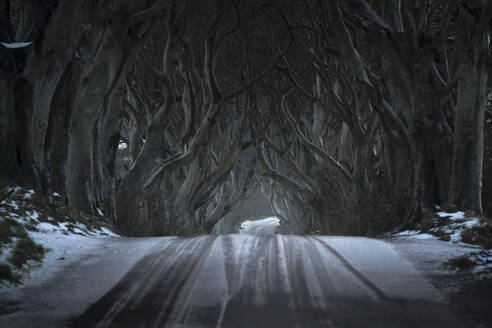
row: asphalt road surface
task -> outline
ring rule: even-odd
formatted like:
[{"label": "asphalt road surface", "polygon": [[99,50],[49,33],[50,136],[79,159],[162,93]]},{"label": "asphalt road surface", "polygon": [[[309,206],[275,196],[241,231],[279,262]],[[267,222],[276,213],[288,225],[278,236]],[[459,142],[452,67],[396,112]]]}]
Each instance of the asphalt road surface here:
[{"label": "asphalt road surface", "polygon": [[387,243],[369,238],[345,237],[315,237],[275,235],[272,225],[279,223],[267,219],[263,228],[260,221],[253,224],[254,229],[238,235],[179,238],[156,245],[152,252],[139,261],[113,288],[77,318],[67,324],[72,327],[307,327],[461,327],[451,313],[438,301],[439,295],[425,279]]}]

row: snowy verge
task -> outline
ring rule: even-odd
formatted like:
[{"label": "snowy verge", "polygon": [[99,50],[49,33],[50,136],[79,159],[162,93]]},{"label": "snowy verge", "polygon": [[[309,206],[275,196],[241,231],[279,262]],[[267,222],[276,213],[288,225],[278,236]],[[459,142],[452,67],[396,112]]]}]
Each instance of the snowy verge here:
[{"label": "snowy verge", "polygon": [[42,264],[27,274],[24,280],[24,286],[28,287],[42,284],[52,277],[64,267],[78,260],[91,251],[97,249],[109,239],[117,238],[115,234],[103,227],[104,230],[99,230],[89,235],[82,235],[71,233],[63,233],[67,230],[46,230],[39,232],[29,232],[30,237],[37,243],[49,250],[45,255]]},{"label": "snowy verge", "polygon": [[[72,245],[66,245],[65,260],[60,260],[54,255],[46,260],[41,270],[34,271],[28,278],[23,286],[0,289],[0,327],[18,328],[33,327],[60,327],[70,326],[69,321],[83,313],[88,307],[99,299],[118,283],[117,282],[141,259],[150,253],[159,252],[175,241],[176,237],[132,238],[101,238],[78,236],[72,236],[66,239],[64,235],[64,241],[73,241]],[[46,267],[55,264],[54,268]]]},{"label": "snowy verge", "polygon": [[[33,190],[16,187],[3,190],[0,205],[0,287],[4,293],[7,286],[24,284],[26,286],[37,285],[47,280],[65,265],[79,259],[89,251],[97,247],[105,240],[119,238],[110,228],[107,224],[102,223],[101,218],[85,218],[79,214],[76,218],[67,216],[68,210],[54,210],[46,207]],[[55,193],[52,197],[56,198],[60,196]]]},{"label": "snowy verge", "polygon": [[492,225],[489,220],[463,211],[440,211],[435,213],[433,217],[422,222],[420,226],[421,230],[408,230],[386,236],[401,242],[409,241],[403,244],[417,254],[415,261],[419,258],[425,262],[439,264],[432,270],[469,270],[481,279],[492,277]]}]

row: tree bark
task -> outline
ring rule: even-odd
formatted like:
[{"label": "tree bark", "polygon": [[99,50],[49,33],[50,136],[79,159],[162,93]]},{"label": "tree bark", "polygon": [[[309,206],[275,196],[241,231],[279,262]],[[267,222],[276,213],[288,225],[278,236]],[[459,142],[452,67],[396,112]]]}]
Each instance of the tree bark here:
[{"label": "tree bark", "polygon": [[[468,209],[481,214],[482,210],[481,198],[484,136],[484,118],[487,101],[487,91],[488,69],[487,65],[489,46],[489,22],[492,16],[492,3],[489,2],[486,8],[481,1],[467,1],[468,7],[461,5],[459,9],[458,23],[461,27],[457,33],[456,44],[459,54],[456,72],[457,88],[457,109],[455,120],[454,142],[451,180],[449,196],[449,202],[463,209]],[[470,7],[477,9],[483,7],[481,20],[477,21],[470,11]]]},{"label": "tree bark", "polygon": [[484,127],[484,119],[486,103],[486,88],[487,74],[483,66],[470,65],[462,64],[459,70],[457,113],[456,112],[453,157],[453,166],[450,185],[449,202],[459,208],[472,210],[477,213],[482,213],[481,195],[482,181],[483,155]]},{"label": "tree bark", "polygon": [[83,0],[73,0],[75,1],[62,2],[57,8],[55,13],[45,34],[45,41],[41,44],[40,54],[31,55],[24,72],[26,78],[32,86],[32,113],[30,125],[30,136],[29,140],[33,159],[33,169],[38,187],[46,193],[49,189],[49,182],[45,180],[49,175],[47,159],[46,136],[49,130],[57,127],[49,127],[52,104],[57,88],[61,87],[59,83],[68,65],[71,60],[81,33],[81,26],[83,19]]}]

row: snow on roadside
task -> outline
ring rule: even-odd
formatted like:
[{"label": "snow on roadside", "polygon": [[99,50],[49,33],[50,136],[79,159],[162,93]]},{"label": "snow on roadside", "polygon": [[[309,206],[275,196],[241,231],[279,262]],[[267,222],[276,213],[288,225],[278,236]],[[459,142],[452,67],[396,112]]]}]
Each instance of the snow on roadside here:
[{"label": "snow on roadside", "polygon": [[475,274],[482,277],[492,277],[492,250],[485,250],[478,253],[472,254],[469,256],[471,261],[476,264],[475,265],[472,270],[474,274]]},{"label": "snow on roadside", "polygon": [[30,237],[37,243],[49,250],[46,254],[41,265],[33,270],[24,278],[23,287],[38,286],[47,281],[65,266],[77,261],[90,251],[98,248],[108,240],[114,238],[102,234],[90,236],[86,236],[70,233],[64,233],[63,230],[53,230],[51,231],[29,232]]},{"label": "snow on roadside", "polygon": [[[0,286],[3,292],[7,289],[3,287],[14,288],[7,280],[15,284],[20,281],[26,287],[32,285],[38,285],[51,277],[65,265],[77,260],[91,250],[98,247],[104,242],[112,239],[119,238],[117,234],[102,225],[100,220],[83,219],[84,223],[72,218],[63,216],[55,218],[48,216],[46,209],[34,201],[35,191],[16,187],[4,189],[4,198],[0,203],[0,224],[2,228],[0,243],[0,264],[3,274],[0,278]],[[45,250],[43,257],[41,248],[41,257],[32,255],[30,250],[24,251],[25,260],[16,266],[13,253],[22,251],[21,242],[35,248],[41,245]],[[54,197],[60,197],[55,192]]]},{"label": "snow on roadside", "polygon": [[410,237],[414,239],[433,239],[435,240],[439,238],[431,234],[425,233],[421,233],[420,231],[416,230],[405,230],[394,234],[390,236],[395,237]]},{"label": "snow on roadside", "polygon": [[450,212],[446,212],[443,211],[435,213],[440,217],[448,220],[452,223],[446,225],[442,227],[437,227],[430,229],[430,232],[436,232],[441,231],[445,234],[449,235],[451,243],[452,242],[458,243],[463,242],[463,232],[467,229],[480,226],[480,220],[475,217],[466,217],[464,211]]},{"label": "snow on roadside", "polygon": [[455,221],[460,220],[464,220],[465,216],[465,212],[461,211],[453,212],[448,212],[443,211],[435,213],[438,215],[438,216],[447,218],[450,220]]},{"label": "snow on roadside", "polygon": [[411,237],[397,237],[385,239],[385,241],[390,243],[395,250],[406,259],[419,271],[423,273],[442,294],[443,297],[450,292],[455,291],[457,287],[455,280],[457,270],[452,270],[442,264],[457,257],[468,256],[472,253],[478,253],[479,249],[435,239],[419,239]]},{"label": "snow on roadside", "polygon": [[[491,238],[490,231],[491,229],[489,220],[469,215],[462,211],[451,212],[439,211],[432,220],[432,225],[423,231],[417,230],[408,230],[386,236],[391,238],[396,245],[405,245],[405,252],[410,252],[417,262],[426,263],[440,264],[434,270],[446,270],[446,264],[460,259],[468,259],[472,265],[472,271],[479,276],[484,277],[492,275],[492,250],[488,249],[491,246],[485,246],[487,238]],[[453,266],[447,266],[448,269]]]},{"label": "snow on roadside", "polygon": [[436,240],[439,239],[468,246],[473,245],[473,243],[463,241],[463,234],[466,230],[489,224],[476,217],[467,217],[463,211],[451,212],[440,211],[434,214],[438,215],[433,218],[432,226],[425,231],[419,230],[407,230],[388,235],[388,237],[399,238],[422,239],[432,239]]}]

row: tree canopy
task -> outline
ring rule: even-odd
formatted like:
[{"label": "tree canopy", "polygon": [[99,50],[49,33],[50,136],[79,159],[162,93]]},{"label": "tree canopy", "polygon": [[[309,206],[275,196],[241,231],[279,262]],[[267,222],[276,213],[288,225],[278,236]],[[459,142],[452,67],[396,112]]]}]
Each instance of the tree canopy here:
[{"label": "tree canopy", "polygon": [[294,233],[326,233],[369,234],[415,226],[438,206],[452,206],[483,214],[482,194],[489,198],[492,191],[490,160],[491,60],[492,1],[479,0],[385,0],[282,0],[170,0],[116,1],[0,0],[0,184],[35,185],[50,204],[56,191],[71,208],[91,214],[103,211],[124,234],[140,236],[209,232],[254,193],[264,194],[286,231]]}]

